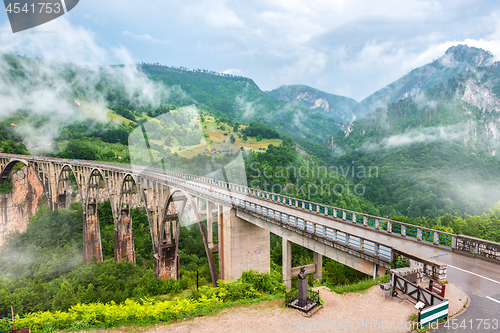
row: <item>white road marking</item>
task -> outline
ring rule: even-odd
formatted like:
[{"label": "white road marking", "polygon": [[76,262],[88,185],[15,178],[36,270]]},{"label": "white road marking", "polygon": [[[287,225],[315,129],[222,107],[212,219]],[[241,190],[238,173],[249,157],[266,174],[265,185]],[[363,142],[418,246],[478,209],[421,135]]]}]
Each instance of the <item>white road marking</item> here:
[{"label": "white road marking", "polygon": [[486,296],[486,298],[498,303],[500,303],[500,301],[495,299],[488,296]]},{"label": "white road marking", "polygon": [[500,282],[483,276],[473,272],[465,270],[461,268],[456,267],[451,265],[448,265],[448,267],[454,268],[471,274],[490,281],[495,283],[500,284]]}]

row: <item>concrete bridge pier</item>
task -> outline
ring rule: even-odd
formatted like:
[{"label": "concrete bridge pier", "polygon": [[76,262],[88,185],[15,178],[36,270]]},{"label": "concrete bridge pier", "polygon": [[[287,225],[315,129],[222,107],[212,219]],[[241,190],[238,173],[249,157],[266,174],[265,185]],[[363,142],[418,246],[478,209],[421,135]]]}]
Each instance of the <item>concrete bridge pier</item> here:
[{"label": "concrete bridge pier", "polygon": [[[291,246],[292,242],[283,236],[282,241],[282,262],[283,278],[283,282],[288,289],[292,288],[292,277],[297,276],[301,268],[299,267],[292,268],[292,253]],[[322,279],[322,260],[323,256],[319,253],[313,251],[313,264],[305,265],[306,269],[306,274],[313,273],[313,280]]]},{"label": "concrete bridge pier", "polygon": [[135,251],[133,238],[132,225],[132,220],[129,209],[122,209],[120,218],[120,222],[115,226],[114,235],[114,258],[116,262],[123,260],[130,262],[135,263]]},{"label": "concrete bridge pier", "polygon": [[160,244],[160,250],[158,254],[155,253],[153,256],[153,261],[154,275],[159,278],[166,279],[170,278],[173,279],[179,279],[178,265],[179,267],[178,257],[176,249],[176,244],[170,243]]},{"label": "concrete bridge pier", "polygon": [[243,271],[253,269],[262,272],[270,272],[270,232],[238,217],[235,209],[224,208],[223,206],[218,206],[219,217],[218,221],[219,241],[218,247],[219,255],[219,263],[220,279],[224,280],[237,279],[240,277]]},{"label": "concrete bridge pier", "polygon": [[83,253],[85,262],[90,262],[95,254],[97,262],[101,262],[103,260],[102,255],[102,249],[100,231],[98,216],[97,211],[97,203],[92,203],[87,206],[87,211],[83,213]]},{"label": "concrete bridge pier", "polygon": [[292,244],[289,240],[284,237],[282,239],[282,262],[283,278],[283,282],[288,289],[291,289],[292,277],[291,270],[292,272],[292,260],[291,251],[292,253],[291,244]]}]

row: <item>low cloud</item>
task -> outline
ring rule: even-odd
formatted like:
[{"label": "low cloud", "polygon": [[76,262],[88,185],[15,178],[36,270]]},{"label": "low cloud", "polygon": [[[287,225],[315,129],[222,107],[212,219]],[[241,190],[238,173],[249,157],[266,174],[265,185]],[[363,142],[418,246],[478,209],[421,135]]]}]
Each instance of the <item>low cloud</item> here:
[{"label": "low cloud", "polygon": [[146,34],[135,34],[127,30],[126,31],[122,31],[122,35],[130,37],[135,40],[144,41],[157,44],[166,44],[169,42],[150,36],[152,35]]},{"label": "low cloud", "polygon": [[414,129],[402,134],[395,135],[384,138],[378,143],[368,142],[363,145],[363,148],[369,150],[373,150],[385,148],[394,148],[411,145],[417,143],[428,143],[441,140],[450,141],[459,141],[463,139],[466,133],[465,128],[465,124],[458,124],[447,126],[431,127],[420,129]]},{"label": "low cloud", "polygon": [[[29,111],[29,115],[16,124],[15,131],[25,139],[25,143],[30,146],[47,146],[58,137],[61,129],[73,123],[81,121],[89,116],[103,122],[107,120],[106,99],[107,90],[102,87],[114,86],[124,91],[126,97],[135,102],[136,107],[157,108],[163,100],[167,100],[171,91],[175,90],[178,96],[185,95],[179,87],[167,87],[160,83],[152,81],[138,68],[128,50],[122,47],[112,49],[108,51],[98,45],[93,34],[83,28],[72,25],[64,17],[50,22],[46,28],[57,32],[49,34],[16,34],[16,39],[9,35],[0,34],[0,95],[2,102],[0,109],[0,120],[13,115],[20,110]],[[99,65],[113,61],[123,64],[117,66]],[[18,54],[26,54],[31,57],[14,56],[14,52]]]}]

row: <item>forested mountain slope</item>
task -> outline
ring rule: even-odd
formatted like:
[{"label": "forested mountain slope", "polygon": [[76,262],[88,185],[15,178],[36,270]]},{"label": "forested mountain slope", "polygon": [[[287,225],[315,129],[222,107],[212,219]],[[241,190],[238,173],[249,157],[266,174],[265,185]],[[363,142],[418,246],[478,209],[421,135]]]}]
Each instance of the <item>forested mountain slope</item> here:
[{"label": "forested mountain slope", "polygon": [[[424,215],[436,216],[451,212],[476,214],[491,208],[500,198],[500,166],[497,154],[500,141],[500,69],[497,62],[486,66],[480,66],[464,72],[410,97],[405,98],[366,115],[364,119],[357,120],[342,133],[338,134],[334,141],[338,153],[342,155],[337,161],[341,164],[373,164],[380,168],[379,178],[366,180],[367,198],[388,215],[398,213],[416,217]],[[473,57],[475,62],[482,58]]]},{"label": "forested mountain slope", "polygon": [[271,91],[265,92],[269,95],[280,100],[293,103],[299,106],[313,110],[314,110],[341,123],[351,122],[353,117],[352,110],[357,103],[354,99],[342,96],[332,94],[304,85],[285,85]]},{"label": "forested mountain slope", "polygon": [[493,57],[491,53],[480,49],[463,45],[457,45],[449,48],[444,55],[430,63],[415,69],[406,75],[374,93],[357,104],[353,109],[353,113],[359,118],[375,110],[379,107],[384,107],[392,103],[427,90],[452,78],[462,73],[490,64]]}]

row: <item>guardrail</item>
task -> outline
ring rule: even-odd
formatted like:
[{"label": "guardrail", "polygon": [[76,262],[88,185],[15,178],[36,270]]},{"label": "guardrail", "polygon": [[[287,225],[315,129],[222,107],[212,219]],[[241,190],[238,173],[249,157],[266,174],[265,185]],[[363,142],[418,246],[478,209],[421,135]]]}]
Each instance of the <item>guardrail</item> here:
[{"label": "guardrail", "polygon": [[188,190],[194,190],[212,199],[227,205],[239,208],[253,213],[265,219],[273,221],[278,224],[296,229],[300,231],[327,241],[337,243],[359,252],[370,255],[383,261],[388,262],[392,259],[392,247],[367,239],[347,233],[341,230],[325,226],[321,224],[295,216],[295,215],[282,212],[257,204],[253,202],[236,198],[230,195],[217,192],[192,184],[188,184],[178,179],[172,179],[171,182],[177,186],[182,187]]},{"label": "guardrail", "polygon": [[291,197],[251,188],[242,185],[234,184],[208,178],[172,171],[165,171],[157,169],[158,172],[185,180],[193,181],[207,184],[211,186],[265,200],[288,207],[301,210],[331,218],[337,221],[341,221],[384,232],[431,245],[452,249],[456,249],[456,239],[457,235],[441,231],[409,224],[397,221],[352,211],[335,207],[302,200]]}]

